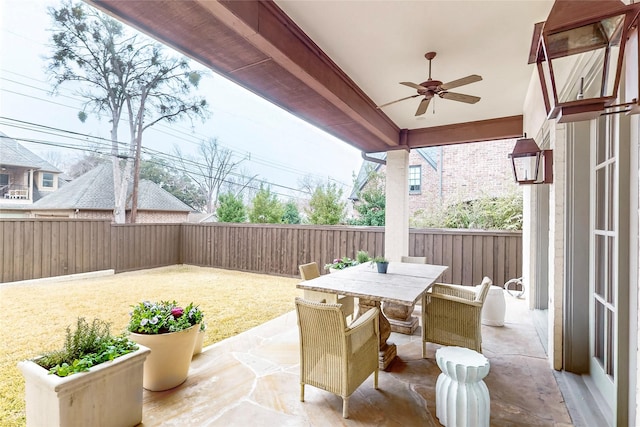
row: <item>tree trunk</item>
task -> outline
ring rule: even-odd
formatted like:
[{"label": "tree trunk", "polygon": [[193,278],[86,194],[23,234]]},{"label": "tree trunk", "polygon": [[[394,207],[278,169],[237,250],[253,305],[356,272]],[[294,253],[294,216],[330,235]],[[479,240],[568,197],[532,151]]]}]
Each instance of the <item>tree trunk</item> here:
[{"label": "tree trunk", "polygon": [[128,185],[131,179],[132,162],[130,159],[126,160],[124,169],[120,169],[120,159],[114,156],[113,161],[114,189],[114,222],[118,224],[122,224],[126,222],[126,206]]},{"label": "tree trunk", "polygon": [[133,180],[132,199],[131,218],[130,223],[137,223],[137,213],[138,203],[140,166],[141,146],[141,134],[138,134],[138,136],[136,139],[136,148],[134,164]]}]

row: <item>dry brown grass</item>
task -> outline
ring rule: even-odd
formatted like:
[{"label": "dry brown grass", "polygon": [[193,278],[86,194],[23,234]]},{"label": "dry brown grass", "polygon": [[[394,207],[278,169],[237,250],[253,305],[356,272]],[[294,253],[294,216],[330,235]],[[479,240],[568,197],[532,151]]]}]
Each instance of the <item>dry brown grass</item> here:
[{"label": "dry brown grass", "polygon": [[120,274],[97,278],[68,281],[58,283],[0,286],[0,299],[3,311],[0,317],[0,426],[21,427],[25,426],[24,405],[24,381],[16,365],[21,360],[32,358],[45,351],[59,348],[62,344],[67,326],[75,323],[77,317],[98,318],[111,323],[113,333],[125,331],[132,305],[144,300],[174,300],[185,305],[193,301],[203,310],[208,327],[204,345],[208,345],[249,329],[294,309],[294,297],[301,293],[296,289],[297,279],[191,266],[173,266],[169,267]]}]

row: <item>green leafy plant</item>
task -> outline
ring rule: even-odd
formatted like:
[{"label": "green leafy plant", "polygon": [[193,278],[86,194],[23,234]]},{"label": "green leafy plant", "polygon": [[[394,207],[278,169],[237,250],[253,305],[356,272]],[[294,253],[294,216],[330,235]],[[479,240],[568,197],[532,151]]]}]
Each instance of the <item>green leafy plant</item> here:
[{"label": "green leafy plant", "polygon": [[358,264],[358,261],[355,260],[345,256],[343,257],[334,259],[332,263],[326,264],[324,267],[324,269],[328,270],[332,268],[335,269],[339,270],[354,266]]},{"label": "green leafy plant", "polygon": [[326,225],[333,225],[340,224],[344,219],[346,208],[346,202],[341,201],[343,190],[334,183],[327,183],[326,186],[318,185],[314,190],[309,203],[309,207],[305,211],[311,224]]},{"label": "green leafy plant", "polygon": [[[385,220],[386,201],[385,184],[385,176],[381,173],[371,169],[368,173],[367,184],[357,194],[357,198],[354,202],[354,210],[358,213],[357,217],[349,220],[350,225],[377,226],[385,226]],[[356,181],[354,184],[357,185]]]},{"label": "green leafy plant", "polygon": [[375,257],[371,259],[371,263],[388,263],[388,260],[383,256],[375,256]]},{"label": "green leafy plant", "polygon": [[33,361],[47,370],[51,373],[61,377],[65,377],[76,373],[88,371],[93,366],[109,361],[138,349],[136,343],[129,340],[125,335],[111,336],[109,324],[96,318],[90,325],[83,317],[77,318],[76,329],[72,332],[70,325],[66,329],[66,336],[63,348],[46,354]]},{"label": "green leafy plant", "polygon": [[369,255],[367,251],[361,250],[357,252],[356,257],[356,261],[360,264],[366,263],[366,262],[370,261],[371,257]]},{"label": "green leafy plant", "polygon": [[216,211],[219,223],[220,222],[241,223],[246,221],[247,217],[246,210],[241,198],[231,193],[230,193],[220,195],[219,200],[219,205]]},{"label": "green leafy plant", "polygon": [[284,206],[278,199],[276,194],[271,191],[270,187],[261,185],[260,189],[257,193],[252,202],[252,206],[248,214],[250,223],[281,223],[285,211]]},{"label": "green leafy plant", "polygon": [[198,307],[191,303],[185,308],[178,306],[176,301],[168,301],[154,302],[144,301],[133,307],[130,320],[127,329],[131,332],[142,334],[161,334],[181,331],[197,324],[201,324],[203,320],[204,315]]},{"label": "green leafy plant", "polygon": [[503,197],[483,197],[473,200],[460,202],[450,205],[430,214],[425,214],[417,211],[411,222],[411,226],[420,227],[457,228],[518,230],[522,229],[523,210],[522,193],[513,193]]}]

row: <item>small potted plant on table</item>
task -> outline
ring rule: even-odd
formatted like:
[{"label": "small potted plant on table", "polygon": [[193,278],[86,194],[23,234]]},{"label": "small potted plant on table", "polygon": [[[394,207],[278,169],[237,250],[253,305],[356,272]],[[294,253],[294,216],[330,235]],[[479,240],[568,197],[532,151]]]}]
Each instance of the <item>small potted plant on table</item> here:
[{"label": "small potted plant on table", "polygon": [[90,324],[83,318],[78,318],[75,331],[67,327],[65,343],[62,349],[45,354],[35,359],[21,362],[17,364],[25,379],[25,391],[27,426],[65,426],[96,425],[112,427],[138,425],[142,420],[142,398],[143,364],[150,350],[133,342],[124,335],[112,336],[107,323],[97,319]]},{"label": "small potted plant on table", "polygon": [[386,274],[387,272],[388,264],[388,260],[382,256],[375,256],[371,261],[371,262],[376,264],[378,273],[381,273]]}]

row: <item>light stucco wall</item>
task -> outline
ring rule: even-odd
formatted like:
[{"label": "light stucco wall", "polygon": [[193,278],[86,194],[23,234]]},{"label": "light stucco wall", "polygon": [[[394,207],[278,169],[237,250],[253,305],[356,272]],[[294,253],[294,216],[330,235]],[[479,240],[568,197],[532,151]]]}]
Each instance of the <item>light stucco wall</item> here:
[{"label": "light stucco wall", "polygon": [[408,255],[409,228],[408,201],[408,178],[409,152],[406,150],[396,150],[387,152],[386,185],[385,233],[385,251],[384,256],[390,261],[400,261],[402,256]]},{"label": "light stucco wall", "polygon": [[[542,250],[536,247],[538,233],[549,233],[548,263],[549,267],[548,276],[549,289],[548,314],[548,352],[550,365],[555,369],[562,369],[562,356],[563,282],[563,254],[564,246],[563,211],[564,195],[561,189],[564,185],[564,148],[558,146],[556,139],[558,134],[554,121],[547,123],[545,108],[537,70],[532,66],[532,74],[523,108],[524,130],[527,136],[535,139],[539,146],[542,145],[545,132],[549,131],[549,148],[554,149],[553,184],[549,184],[549,230],[542,230],[537,227],[537,205],[545,201],[539,200],[536,189],[531,187],[523,192],[523,247],[527,249],[523,251],[523,280],[528,292],[530,308],[534,308],[535,294],[536,290],[534,284],[543,281],[536,277],[537,254]],[[564,132],[564,126],[561,127],[560,133]]]}]

